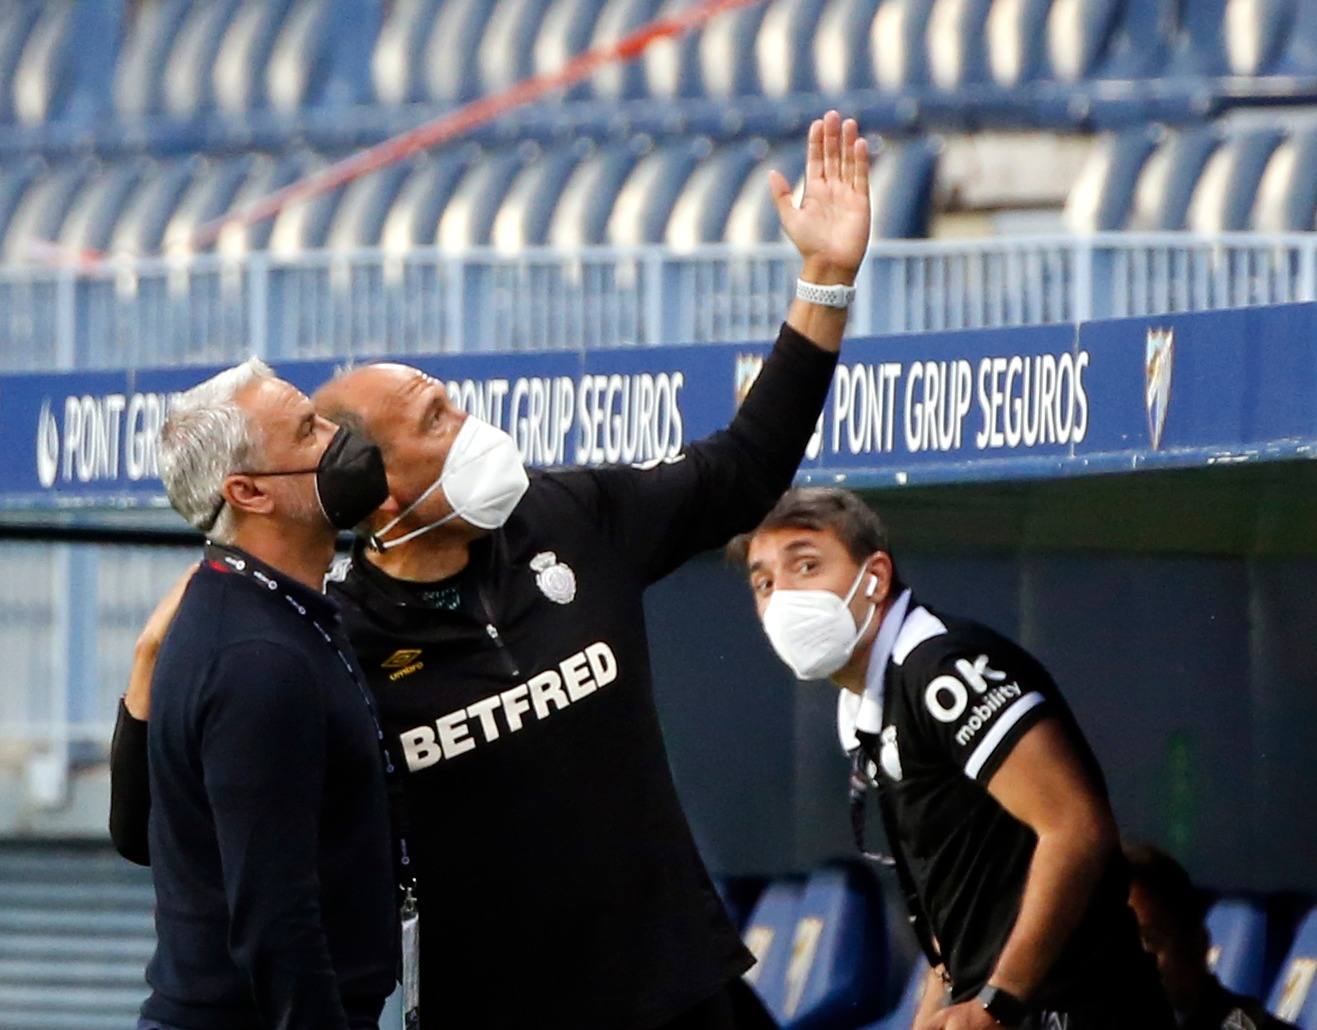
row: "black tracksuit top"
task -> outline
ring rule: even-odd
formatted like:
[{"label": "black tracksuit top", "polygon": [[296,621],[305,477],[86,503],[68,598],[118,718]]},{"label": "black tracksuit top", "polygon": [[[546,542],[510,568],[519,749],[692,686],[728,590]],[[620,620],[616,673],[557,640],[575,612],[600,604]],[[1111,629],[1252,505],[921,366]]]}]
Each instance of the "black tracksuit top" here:
[{"label": "black tracksuit top", "polygon": [[792,480],[821,412],[837,359],[786,326],[731,425],[657,465],[532,473],[530,488],[506,526],[474,546],[468,568],[443,583],[406,583],[386,577],[359,553],[332,572],[326,589],[342,606],[345,627],[378,702],[391,747],[403,766],[410,837],[420,884],[422,1008],[425,1017],[461,1029],[532,1027],[571,1030],[649,1030],[709,997],[753,962],[729,921],[700,860],[671,780],[653,696],[642,601],[643,591],[689,558],[757,525]]}]

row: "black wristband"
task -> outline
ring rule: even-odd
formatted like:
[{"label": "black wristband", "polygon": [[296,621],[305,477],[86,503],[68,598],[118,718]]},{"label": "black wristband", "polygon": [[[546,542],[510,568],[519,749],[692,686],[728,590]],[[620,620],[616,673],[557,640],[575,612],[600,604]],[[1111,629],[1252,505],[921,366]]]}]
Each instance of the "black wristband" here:
[{"label": "black wristband", "polygon": [[1015,1027],[1023,1023],[1030,1011],[1023,1001],[1001,988],[990,984],[983,987],[977,996],[985,1011],[1000,1024],[1007,1027]]}]

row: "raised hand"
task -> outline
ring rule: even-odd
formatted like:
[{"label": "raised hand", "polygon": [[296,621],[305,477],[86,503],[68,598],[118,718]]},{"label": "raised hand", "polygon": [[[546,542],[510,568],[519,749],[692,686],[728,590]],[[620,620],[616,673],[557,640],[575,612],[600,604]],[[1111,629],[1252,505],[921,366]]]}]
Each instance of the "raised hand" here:
[{"label": "raised hand", "polygon": [[858,136],[857,123],[852,119],[843,120],[835,109],[811,124],[808,137],[804,192],[799,208],[793,203],[790,183],[777,171],[770,172],[770,186],[783,228],[804,258],[803,279],[817,284],[853,283],[868,247],[870,227],[870,160],[867,142]]}]

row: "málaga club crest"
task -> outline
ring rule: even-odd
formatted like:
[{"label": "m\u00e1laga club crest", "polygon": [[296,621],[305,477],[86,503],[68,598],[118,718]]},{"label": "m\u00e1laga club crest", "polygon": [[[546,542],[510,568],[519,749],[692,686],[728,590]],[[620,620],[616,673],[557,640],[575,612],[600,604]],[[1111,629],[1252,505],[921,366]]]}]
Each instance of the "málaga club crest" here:
[{"label": "m\u00e1laga club crest", "polygon": [[1159,450],[1168,412],[1171,390],[1174,350],[1174,330],[1169,328],[1158,329],[1150,328],[1147,332],[1145,370],[1145,404],[1152,450]]}]

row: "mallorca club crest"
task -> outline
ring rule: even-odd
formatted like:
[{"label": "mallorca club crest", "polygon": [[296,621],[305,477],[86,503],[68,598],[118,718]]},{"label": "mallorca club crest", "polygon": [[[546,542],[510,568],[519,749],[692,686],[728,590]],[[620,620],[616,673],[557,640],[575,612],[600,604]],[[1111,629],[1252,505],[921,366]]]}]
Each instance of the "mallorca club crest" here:
[{"label": "mallorca club crest", "polygon": [[1159,450],[1170,402],[1174,351],[1174,330],[1169,328],[1159,329],[1150,328],[1147,333],[1145,371],[1145,404],[1152,450]]},{"label": "mallorca club crest", "polygon": [[536,584],[544,595],[553,602],[564,605],[571,603],[576,596],[577,584],[574,572],[567,564],[559,562],[554,552],[541,552],[531,560],[530,567],[536,574]]}]

